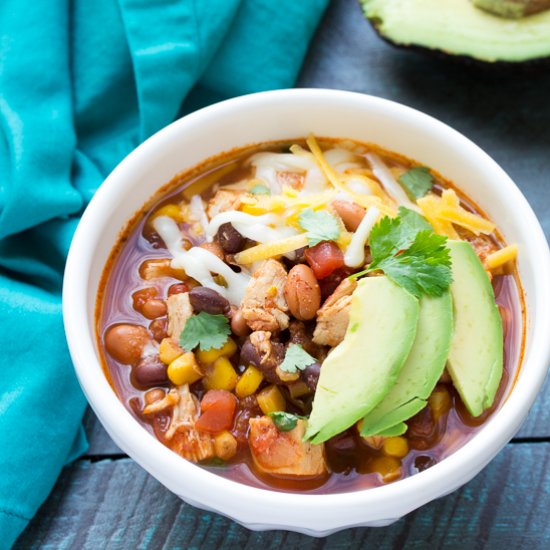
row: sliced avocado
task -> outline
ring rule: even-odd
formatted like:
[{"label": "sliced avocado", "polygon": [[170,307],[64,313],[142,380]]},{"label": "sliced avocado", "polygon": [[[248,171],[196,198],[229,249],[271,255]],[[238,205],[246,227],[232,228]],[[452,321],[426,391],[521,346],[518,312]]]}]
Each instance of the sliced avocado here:
[{"label": "sliced avocado", "polygon": [[344,339],[328,356],[322,365],[306,435],[314,443],[320,443],[347,429],[373,409],[381,401],[394,385],[414,342],[419,314],[419,303],[416,298],[384,276],[366,278],[360,281],[352,297],[349,325]]},{"label": "sliced avocado", "polygon": [[412,417],[426,406],[427,400],[444,370],[448,355],[453,331],[452,304],[451,294],[449,290],[439,297],[423,296],[420,302],[420,312],[415,342],[395,384],[380,404],[364,417],[360,435],[367,436],[385,434],[395,426]]},{"label": "sliced avocado", "polygon": [[403,434],[407,431],[407,426],[404,422],[397,424],[378,434],[377,435],[385,437],[394,437],[399,436]]},{"label": "sliced avocado", "polygon": [[550,8],[550,0],[472,0],[473,4],[477,7],[499,16],[509,18],[519,18],[546,10],[546,9]]},{"label": "sliced avocado", "polygon": [[550,11],[545,11],[519,19],[506,19],[477,8],[468,0],[360,0],[365,14],[382,38],[397,46],[421,48],[455,56],[464,56],[486,62],[502,61],[516,64],[523,62],[543,59],[550,56]]},{"label": "sliced avocado", "polygon": [[451,287],[454,309],[454,328],[448,360],[448,370],[454,385],[469,412],[474,416],[478,416],[492,404],[502,376],[503,366],[503,333],[502,320],[496,303],[492,286],[480,260],[471,245],[464,241],[447,241],[451,252],[453,281]]}]

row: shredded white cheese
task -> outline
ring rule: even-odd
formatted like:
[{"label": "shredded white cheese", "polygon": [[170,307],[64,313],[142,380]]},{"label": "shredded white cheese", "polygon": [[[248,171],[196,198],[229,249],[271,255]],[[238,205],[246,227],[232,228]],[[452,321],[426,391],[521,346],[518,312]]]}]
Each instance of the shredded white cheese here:
[{"label": "shredded white cheese", "polygon": [[381,214],[377,207],[370,207],[367,211],[361,222],[354,233],[344,255],[344,262],[346,266],[356,268],[364,265],[365,259],[365,246],[372,229]]},{"label": "shredded white cheese", "polygon": [[421,212],[417,205],[410,201],[406,193],[401,186],[395,179],[389,168],[384,163],[379,156],[373,153],[367,153],[365,156],[370,164],[374,174],[384,187],[389,194],[396,200],[398,204],[406,207],[417,212]]},{"label": "shredded white cheese", "polygon": [[[194,195],[190,201],[190,206],[191,212],[194,218],[198,220],[202,228],[206,228],[208,224],[208,217],[207,217],[203,201],[200,195]],[[206,238],[208,242],[212,242],[212,237],[206,233]]]},{"label": "shredded white cheese", "polygon": [[[234,305],[240,305],[247,285],[251,276],[243,270],[241,273],[236,273],[226,264],[211,252],[199,247],[194,247],[187,251],[183,248],[183,238],[179,228],[174,220],[167,216],[159,216],[153,222],[153,226],[163,240],[173,258],[171,265],[176,269],[183,269],[188,276],[196,280],[203,286],[215,290],[225,297]],[[214,281],[212,273],[221,275],[227,283],[227,287],[220,285]]]}]

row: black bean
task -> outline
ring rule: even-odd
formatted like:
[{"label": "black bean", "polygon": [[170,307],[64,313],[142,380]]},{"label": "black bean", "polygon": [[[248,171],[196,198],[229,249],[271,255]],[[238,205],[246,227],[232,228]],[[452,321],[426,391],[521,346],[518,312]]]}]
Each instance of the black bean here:
[{"label": "black bean", "polygon": [[270,342],[270,352],[263,355],[257,350],[248,338],[241,348],[240,358],[242,364],[246,366],[253,365],[262,371],[266,380],[271,383],[279,384],[283,383],[276,372],[276,368],[281,364],[284,359],[285,353],[285,349],[283,344],[278,342]]},{"label": "black bean", "polygon": [[161,362],[158,356],[148,356],[143,358],[133,370],[133,382],[139,387],[151,387],[168,383],[167,366]]},{"label": "black bean", "polygon": [[229,223],[222,224],[219,228],[216,237],[222,248],[227,253],[234,254],[242,250],[245,243],[245,238]]},{"label": "black bean", "polygon": [[189,292],[189,297],[191,305],[196,312],[205,312],[211,314],[227,314],[230,310],[230,304],[228,300],[212,289],[204,287],[194,287]]},{"label": "black bean", "polygon": [[304,381],[312,391],[315,391],[318,381],[320,374],[321,365],[317,361],[307,367],[302,372],[302,377]]}]

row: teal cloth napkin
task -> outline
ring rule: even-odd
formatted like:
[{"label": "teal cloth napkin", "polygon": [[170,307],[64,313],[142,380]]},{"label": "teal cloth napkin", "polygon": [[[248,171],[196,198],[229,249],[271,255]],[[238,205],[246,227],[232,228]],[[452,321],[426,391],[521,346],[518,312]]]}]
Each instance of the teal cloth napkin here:
[{"label": "teal cloth napkin", "polygon": [[81,212],[107,174],[140,142],[185,112],[220,99],[251,92],[293,86],[310,39],[328,0],[58,0],[54,2],[32,2],[28,0],[1,0],[0,5],[0,507],[0,547],[10,547],[51,490],[63,466],[87,449],[81,422],[86,403],[73,373],[62,326],[60,295],[65,257]]}]

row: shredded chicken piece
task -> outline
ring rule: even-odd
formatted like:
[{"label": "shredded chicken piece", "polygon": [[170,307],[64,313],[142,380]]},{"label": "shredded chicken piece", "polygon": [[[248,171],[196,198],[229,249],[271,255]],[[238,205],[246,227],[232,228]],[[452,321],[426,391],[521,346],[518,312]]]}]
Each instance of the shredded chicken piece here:
[{"label": "shredded chicken piece", "polygon": [[166,440],[173,440],[170,445],[173,450],[188,460],[194,462],[198,462],[214,456],[214,449],[211,437],[208,433],[200,431],[194,427],[199,415],[199,406],[197,398],[190,391],[187,383],[176,388],[179,398],[178,403],[173,409],[170,425],[165,434]]},{"label": "shredded chicken piece", "polygon": [[260,470],[269,474],[308,477],[320,476],[327,472],[323,445],[313,445],[303,440],[306,424],[305,420],[299,419],[295,428],[287,432],[280,432],[270,417],[265,416],[250,419],[249,443],[255,465]]},{"label": "shredded chicken piece", "polygon": [[347,278],[342,281],[317,312],[317,322],[313,336],[313,341],[317,344],[328,345],[333,347],[339,344],[344,338],[349,322],[349,311],[351,306],[352,294],[357,285],[356,280]]},{"label": "shredded chicken piece", "polygon": [[247,286],[241,307],[243,316],[250,328],[254,331],[275,331],[287,329],[289,323],[288,308],[284,295],[284,288],[287,274],[285,269],[281,263],[270,258],[262,264],[260,268],[256,270]]},{"label": "shredded chicken piece", "polygon": [[241,192],[223,189],[216,192],[212,198],[208,201],[207,212],[209,219],[213,219],[219,213],[231,210],[238,210],[241,199]]},{"label": "shredded chicken piece", "polygon": [[180,293],[168,297],[167,302],[168,325],[167,330],[168,335],[178,341],[187,321],[193,314],[193,309],[190,302],[188,292]]},{"label": "shredded chicken piece", "polygon": [[301,190],[304,186],[304,181],[305,179],[304,174],[294,172],[284,171],[278,171],[276,176],[278,183],[282,186],[287,185],[297,190]]},{"label": "shredded chicken piece", "polygon": [[163,398],[156,401],[144,407],[143,412],[145,414],[154,414],[162,411],[177,404],[180,399],[179,395],[176,390],[172,389]]}]

